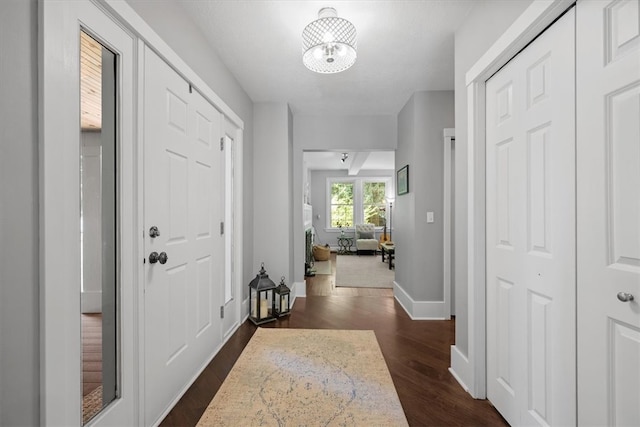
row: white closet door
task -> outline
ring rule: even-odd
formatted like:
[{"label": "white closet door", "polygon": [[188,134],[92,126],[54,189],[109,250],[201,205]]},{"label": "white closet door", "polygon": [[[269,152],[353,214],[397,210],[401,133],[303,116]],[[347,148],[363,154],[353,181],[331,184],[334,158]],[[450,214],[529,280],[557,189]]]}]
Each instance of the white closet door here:
[{"label": "white closet door", "polygon": [[[637,0],[626,1],[580,1],[577,10],[577,124],[578,188],[577,192],[578,268],[578,425],[640,426],[640,28],[640,6]],[[634,301],[622,294],[618,300],[618,292],[635,296]]]},{"label": "white closet door", "polygon": [[[219,199],[224,190],[220,180],[222,163],[219,141],[221,134],[221,114],[198,93],[190,90],[189,84],[151,50],[145,48],[144,80],[144,160],[145,288],[145,421],[147,425],[156,424],[189,384],[221,343],[221,321],[219,315],[223,285],[224,241],[218,228],[224,214]],[[152,263],[152,252],[168,258]],[[160,234],[153,238],[149,232],[152,226],[157,227]]]},{"label": "white closet door", "polygon": [[486,84],[487,262],[487,394],[491,401],[511,425],[574,425],[576,412],[575,377],[575,117],[574,10],[570,10],[490,79]]}]

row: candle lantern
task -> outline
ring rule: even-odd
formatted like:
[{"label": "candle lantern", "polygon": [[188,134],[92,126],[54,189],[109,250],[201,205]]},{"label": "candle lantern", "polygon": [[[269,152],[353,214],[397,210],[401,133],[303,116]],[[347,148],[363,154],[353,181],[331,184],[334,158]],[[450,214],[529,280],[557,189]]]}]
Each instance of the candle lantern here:
[{"label": "candle lantern", "polygon": [[283,275],[281,278],[280,284],[276,287],[274,291],[273,310],[272,310],[275,316],[280,317],[285,316],[290,314],[290,289],[286,286],[285,282],[285,278]]},{"label": "candle lantern", "polygon": [[264,268],[264,263],[262,263],[260,271],[253,280],[249,283],[250,292],[250,315],[249,317],[252,322],[257,325],[276,320],[272,309],[270,309],[275,299],[274,292],[276,285],[269,277]]}]

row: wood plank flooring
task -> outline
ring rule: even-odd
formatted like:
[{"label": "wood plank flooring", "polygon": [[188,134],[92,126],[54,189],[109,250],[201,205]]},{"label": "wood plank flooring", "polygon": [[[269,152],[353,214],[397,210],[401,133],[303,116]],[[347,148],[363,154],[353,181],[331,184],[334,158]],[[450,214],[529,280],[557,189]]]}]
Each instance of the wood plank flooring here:
[{"label": "wood plank flooring", "polygon": [[[307,298],[297,298],[291,316],[267,324],[262,327],[325,329],[369,329],[374,330],[392,377],[410,426],[504,426],[508,425],[488,401],[473,399],[465,392],[448,371],[450,359],[450,347],[454,342],[454,321],[412,321],[389,292],[373,292],[368,288],[345,289],[332,287],[330,275],[319,275],[307,279]],[[167,426],[194,426],[230,371],[233,365],[257,328],[247,320],[235,333],[160,425]],[[335,284],[335,266],[333,276]]]},{"label": "wood plank flooring", "polygon": [[102,316],[99,312],[92,314],[81,314],[82,334],[82,379],[83,397],[87,395],[92,391],[102,384]]},{"label": "wood plank flooring", "polygon": [[[332,265],[332,274],[319,274],[315,276],[306,278],[307,287],[306,291],[308,296],[393,296],[393,289],[363,288],[356,288],[336,287],[335,283],[336,275],[336,253],[332,252],[330,258]],[[381,257],[377,256],[373,257],[367,256],[372,262],[382,262]]]}]

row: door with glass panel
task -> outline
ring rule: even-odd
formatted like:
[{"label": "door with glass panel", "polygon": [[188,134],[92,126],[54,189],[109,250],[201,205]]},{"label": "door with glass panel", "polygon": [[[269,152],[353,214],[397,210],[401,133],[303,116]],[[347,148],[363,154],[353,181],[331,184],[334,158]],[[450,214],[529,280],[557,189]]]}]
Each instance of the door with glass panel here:
[{"label": "door with glass panel", "polygon": [[130,117],[133,106],[133,38],[93,4],[81,2],[76,9],[82,22],[77,37],[79,49],[79,173],[79,177],[80,311],[79,315],[81,352],[81,403],[78,409],[84,425],[91,421],[96,425],[126,424],[134,422],[137,399],[133,392],[136,380],[133,376],[135,361],[133,346],[133,322],[135,284],[131,279],[133,275],[133,202],[130,197],[133,168],[132,122]]},{"label": "door with glass panel", "polygon": [[135,205],[132,195],[134,169],[133,94],[135,40],[129,33],[96,3],[88,0],[78,0],[73,2],[42,1],[38,3],[40,47],[40,148],[40,289],[41,301],[40,420],[43,425],[131,425],[137,423],[137,388],[134,320],[136,287],[135,258]]},{"label": "door with glass panel", "polygon": [[119,252],[116,232],[119,220],[117,216],[116,163],[117,154],[115,69],[116,55],[83,30],[80,34],[81,50],[81,209],[81,267],[82,369],[83,421],[89,421],[105,406],[115,399],[118,394],[117,379],[117,288],[119,284],[117,278],[117,260]]}]

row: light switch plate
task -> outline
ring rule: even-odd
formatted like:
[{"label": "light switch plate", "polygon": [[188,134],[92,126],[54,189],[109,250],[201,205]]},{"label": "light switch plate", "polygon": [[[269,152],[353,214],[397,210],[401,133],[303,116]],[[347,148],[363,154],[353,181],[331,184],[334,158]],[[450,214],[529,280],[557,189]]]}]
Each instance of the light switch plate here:
[{"label": "light switch plate", "polygon": [[434,223],[434,212],[427,212],[427,222],[430,223]]}]

